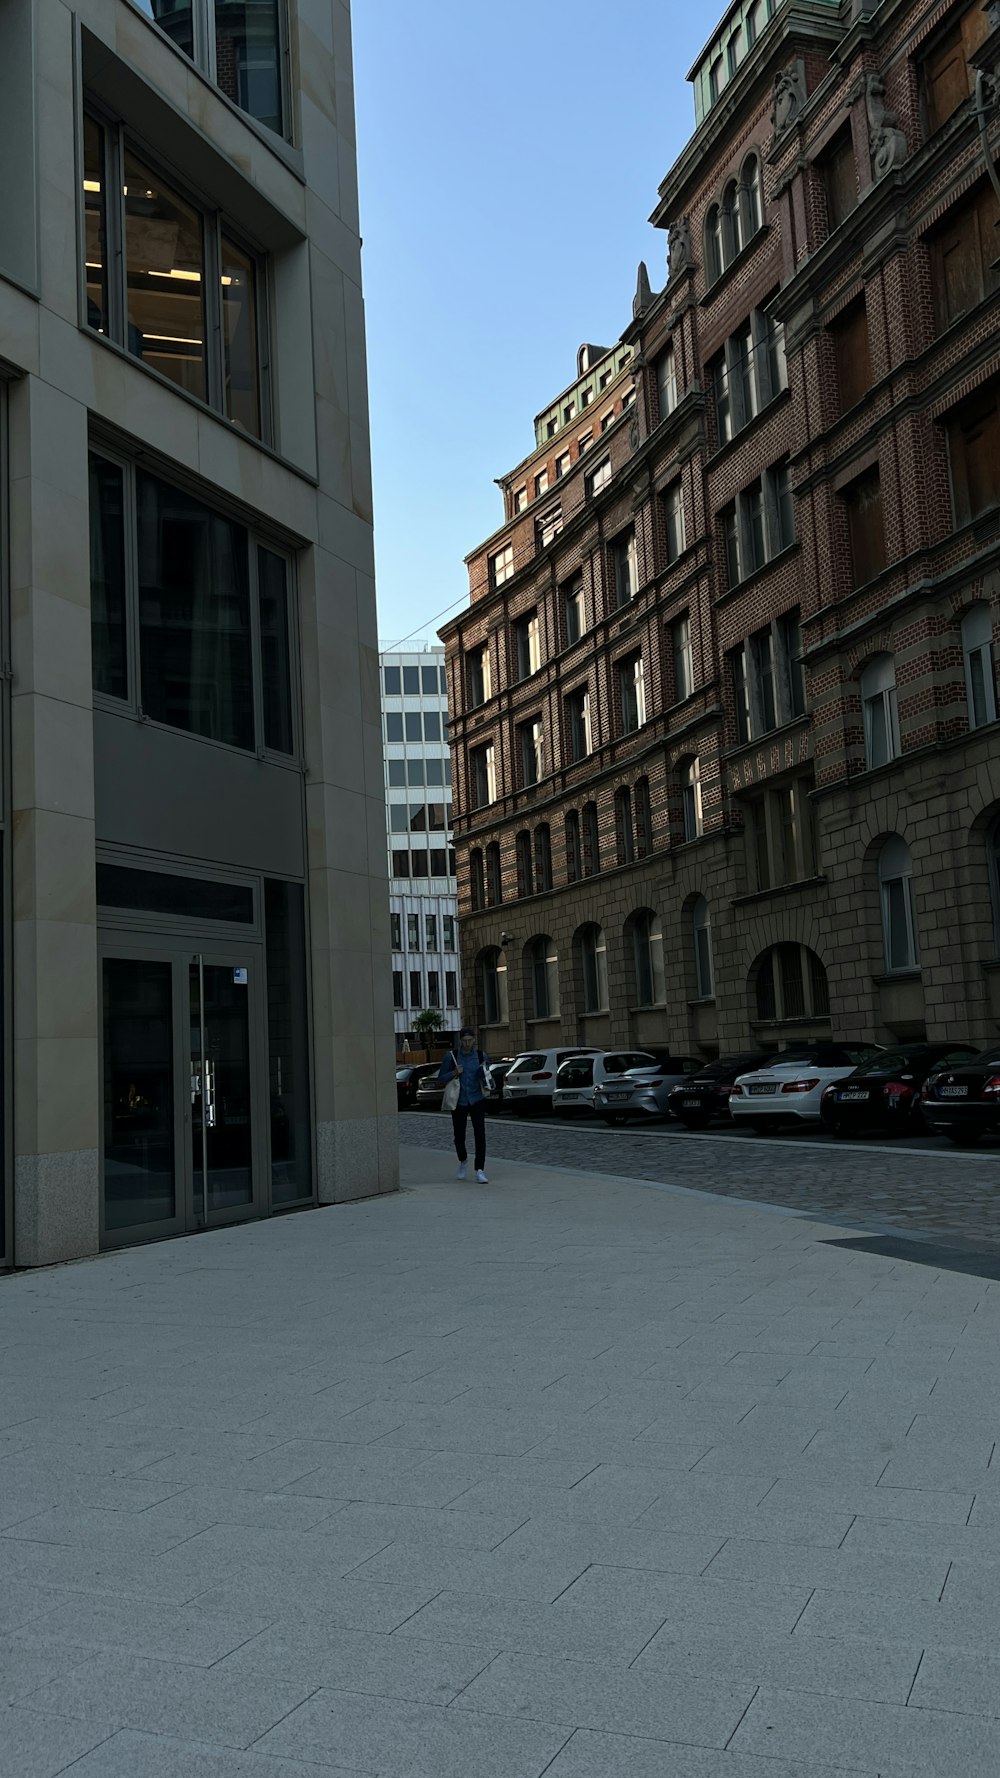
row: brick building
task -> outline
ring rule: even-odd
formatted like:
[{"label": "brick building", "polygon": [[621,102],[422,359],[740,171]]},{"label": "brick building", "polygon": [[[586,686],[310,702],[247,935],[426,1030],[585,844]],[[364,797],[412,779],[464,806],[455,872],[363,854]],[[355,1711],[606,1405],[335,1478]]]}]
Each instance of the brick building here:
[{"label": "brick building", "polygon": [[471,605],[446,627],[464,978],[468,1003],[493,1053],[561,1040],[664,1043],[708,1053],[827,1032],[852,1038],[995,1037],[1000,1026],[1000,748],[994,654],[1000,599],[1000,192],[984,144],[999,152],[1000,8],[897,0],[745,0],[728,14],[692,71],[697,128],[661,186],[652,221],[669,234],[668,281],[655,295],[641,266],[632,321],[613,350],[581,349],[577,380],[535,420],[535,449],[502,484],[505,522],[470,558]]}]

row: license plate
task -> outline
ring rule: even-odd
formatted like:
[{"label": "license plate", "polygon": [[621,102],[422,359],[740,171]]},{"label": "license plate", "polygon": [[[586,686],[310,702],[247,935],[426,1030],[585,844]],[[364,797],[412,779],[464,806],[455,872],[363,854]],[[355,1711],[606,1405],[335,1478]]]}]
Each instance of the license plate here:
[{"label": "license plate", "polygon": [[682,1100],[682,1106],[685,1108],[700,1108],[701,1101],[697,1098],[686,1098]]},{"label": "license plate", "polygon": [[560,1094],[563,1103],[574,1102],[578,1102],[581,1096],[580,1093],[564,1091]]},{"label": "license plate", "polygon": [[631,1095],[627,1092],[622,1091],[618,1092],[605,1092],[606,1099],[611,1102],[622,1102],[628,1099]]},{"label": "license plate", "polygon": [[838,1096],[841,1101],[867,1101],[869,1097],[868,1090],[850,1090],[841,1092]]},{"label": "license plate", "polygon": [[751,1083],[748,1087],[748,1093],[753,1096],[770,1095],[774,1095],[777,1089],[775,1083]]},{"label": "license plate", "polygon": [[967,1096],[969,1088],[965,1085],[943,1085],[937,1089],[940,1097],[958,1098]]},{"label": "license plate", "polygon": [[508,1087],[507,1091],[510,1096],[522,1096],[526,1094],[527,1089],[523,1087]]}]

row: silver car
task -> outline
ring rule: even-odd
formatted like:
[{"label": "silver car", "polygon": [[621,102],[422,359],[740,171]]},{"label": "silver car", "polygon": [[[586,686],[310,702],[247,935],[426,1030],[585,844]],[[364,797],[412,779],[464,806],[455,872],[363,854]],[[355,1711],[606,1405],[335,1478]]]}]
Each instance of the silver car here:
[{"label": "silver car", "polygon": [[593,1112],[595,1092],[608,1075],[617,1077],[630,1070],[650,1067],[655,1059],[651,1052],[637,1051],[604,1052],[568,1059],[558,1068],[553,1096],[553,1111],[567,1114]]},{"label": "silver car", "polygon": [[662,1056],[656,1065],[632,1069],[617,1076],[609,1075],[596,1086],[594,1096],[594,1110],[610,1125],[623,1125],[631,1119],[672,1116],[667,1100],[672,1089],[703,1068],[704,1062],[698,1058]]}]

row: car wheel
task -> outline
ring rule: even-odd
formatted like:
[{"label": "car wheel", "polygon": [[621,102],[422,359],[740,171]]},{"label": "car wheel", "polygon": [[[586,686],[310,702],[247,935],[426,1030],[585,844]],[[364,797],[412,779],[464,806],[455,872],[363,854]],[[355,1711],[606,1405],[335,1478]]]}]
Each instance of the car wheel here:
[{"label": "car wheel", "polygon": [[770,1120],[760,1119],[750,1119],[750,1124],[753,1132],[761,1136],[773,1134],[775,1129]]},{"label": "car wheel", "polygon": [[980,1133],[972,1131],[947,1131],[948,1138],[953,1144],[962,1148],[971,1148],[977,1146],[980,1140]]}]

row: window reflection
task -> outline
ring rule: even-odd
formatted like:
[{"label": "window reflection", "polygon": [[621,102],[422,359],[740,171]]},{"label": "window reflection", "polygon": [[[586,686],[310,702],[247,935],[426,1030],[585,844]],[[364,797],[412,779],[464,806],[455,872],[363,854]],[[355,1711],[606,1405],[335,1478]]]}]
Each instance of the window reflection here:
[{"label": "window reflection", "polygon": [[182,388],[205,401],[207,394],[204,294],[204,245],[202,220],[198,213],[130,154],[126,152],[124,187],[126,275],[127,279],[127,345],[131,352]]},{"label": "window reflection", "polygon": [[242,528],[181,491],[141,472],[137,477],[140,636],[143,709],[149,717],[181,729],[242,748],[254,748],[254,733],[247,535]]},{"label": "window reflection", "polygon": [[289,1203],[311,1195],[311,1168],[310,1109],[304,896],[301,885],[270,879],[265,884],[265,915],[270,1096],[271,1204]]},{"label": "window reflection", "polygon": [[190,0],[133,0],[139,10],[161,27],[177,47],[193,58],[194,48],[193,6]]},{"label": "window reflection", "polygon": [[264,741],[267,748],[286,754],[293,752],[288,610],[287,564],[284,558],[261,546],[258,551],[258,565],[263,701]]},{"label": "window reflection", "polygon": [[258,365],[258,338],[255,267],[252,258],[223,235],[221,284],[224,352],[225,408],[227,416],[254,436],[260,437],[261,429]]},{"label": "window reflection", "polygon": [[90,545],[92,656],[94,690],[113,697],[124,698],[128,696],[124,506],[124,475],[119,465],[93,455],[90,459]]},{"label": "window reflection", "polygon": [[221,90],[240,108],[277,133],[282,134],[281,57],[279,18],[279,0],[215,0],[216,79]]},{"label": "window reflection", "polygon": [[98,332],[108,333],[108,291],[105,132],[94,118],[86,114],[83,123],[85,250],[88,324]]}]

